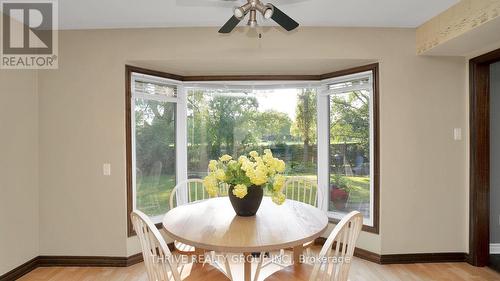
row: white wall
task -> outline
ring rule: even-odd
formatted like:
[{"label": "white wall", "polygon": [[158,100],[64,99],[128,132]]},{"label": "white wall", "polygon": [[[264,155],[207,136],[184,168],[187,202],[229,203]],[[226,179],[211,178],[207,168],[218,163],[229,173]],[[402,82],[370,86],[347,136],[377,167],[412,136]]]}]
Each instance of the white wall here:
[{"label": "white wall", "polygon": [[17,70],[0,70],[0,275],[1,275],[37,256],[39,252],[39,212],[38,175],[38,100],[36,88],[36,75],[35,71]]},{"label": "white wall", "polygon": [[[304,28],[289,34],[272,29],[266,32],[263,39],[249,38],[242,31],[226,36],[219,36],[214,28],[173,28],[158,29],[66,31],[60,33],[60,70],[41,72],[39,82],[40,106],[40,252],[45,255],[106,255],[125,256],[139,251],[135,241],[126,237],[125,128],[125,98],[124,65],[133,61],[162,61],[168,66],[168,61],[174,61],[179,68],[199,65],[209,72],[220,73],[225,70],[217,62],[221,60],[239,62],[245,69],[245,61],[289,60],[294,61],[345,59],[380,61],[381,161],[381,235],[363,234],[358,244],[362,248],[383,254],[433,252],[466,252],[466,224],[465,141],[453,142],[452,133],[454,127],[465,128],[465,65],[463,59],[419,57],[415,55],[415,29],[320,28]],[[112,176],[102,177],[101,167],[103,162],[112,163]],[[252,63],[248,71],[255,72],[258,64]],[[280,71],[278,63],[274,72]]]}]

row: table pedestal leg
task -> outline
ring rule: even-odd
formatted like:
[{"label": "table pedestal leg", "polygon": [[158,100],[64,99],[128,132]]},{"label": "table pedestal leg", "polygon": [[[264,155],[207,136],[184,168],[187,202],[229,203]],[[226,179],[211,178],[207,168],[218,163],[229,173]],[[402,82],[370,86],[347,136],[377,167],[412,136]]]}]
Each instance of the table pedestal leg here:
[{"label": "table pedestal leg", "polygon": [[200,263],[205,261],[205,256],[206,250],[197,248],[195,248],[194,255],[196,263]]},{"label": "table pedestal leg", "polygon": [[251,281],[251,263],[252,257],[251,253],[244,253],[244,281]]},{"label": "table pedestal leg", "polygon": [[302,253],[303,255],[303,249],[304,249],[303,245],[293,246],[293,260],[294,264],[298,264],[301,263],[301,258],[300,260]]}]

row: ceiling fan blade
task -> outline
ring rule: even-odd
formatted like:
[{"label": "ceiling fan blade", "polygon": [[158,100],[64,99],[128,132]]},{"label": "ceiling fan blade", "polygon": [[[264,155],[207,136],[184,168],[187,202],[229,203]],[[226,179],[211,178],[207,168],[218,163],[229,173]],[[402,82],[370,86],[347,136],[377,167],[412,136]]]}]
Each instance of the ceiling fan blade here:
[{"label": "ceiling fan blade", "polygon": [[298,27],[300,23],[298,23],[283,12],[275,6],[271,4],[269,4],[273,9],[273,13],[271,17],[273,20],[288,31],[290,31]]},{"label": "ceiling fan blade", "polygon": [[240,19],[233,15],[222,27],[219,31],[219,33],[229,33],[238,25],[241,20],[242,19]]}]

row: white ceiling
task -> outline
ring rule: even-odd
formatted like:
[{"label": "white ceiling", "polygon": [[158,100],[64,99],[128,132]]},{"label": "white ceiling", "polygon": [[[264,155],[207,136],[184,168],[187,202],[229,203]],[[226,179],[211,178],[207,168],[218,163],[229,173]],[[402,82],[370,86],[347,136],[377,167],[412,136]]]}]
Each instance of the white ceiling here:
[{"label": "white ceiling", "polygon": [[[232,14],[232,7],[247,2],[243,0],[228,1],[224,0],[60,0],[59,5],[59,29],[131,28],[150,27],[219,26],[223,25]],[[266,0],[262,2],[272,3],[299,22],[303,26],[352,26],[375,27],[416,27],[458,2],[460,0]],[[264,23],[268,25],[272,23]]]}]

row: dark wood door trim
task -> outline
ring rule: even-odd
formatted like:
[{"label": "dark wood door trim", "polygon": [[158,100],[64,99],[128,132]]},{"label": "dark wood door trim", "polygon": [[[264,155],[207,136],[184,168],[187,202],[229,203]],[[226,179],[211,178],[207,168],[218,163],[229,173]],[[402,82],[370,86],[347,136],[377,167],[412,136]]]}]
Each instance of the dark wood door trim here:
[{"label": "dark wood door trim", "polygon": [[500,49],[469,60],[470,96],[470,114],[469,118],[470,122],[470,192],[469,237],[469,263],[476,266],[487,266],[489,258],[489,212],[490,172],[490,87],[490,65],[500,60]]}]

